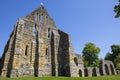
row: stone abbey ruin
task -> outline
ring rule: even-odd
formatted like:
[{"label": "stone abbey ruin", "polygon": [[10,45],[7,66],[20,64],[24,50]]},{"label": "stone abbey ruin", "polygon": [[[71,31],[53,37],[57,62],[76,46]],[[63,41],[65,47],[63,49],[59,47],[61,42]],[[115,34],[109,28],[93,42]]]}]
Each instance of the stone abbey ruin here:
[{"label": "stone abbey ruin", "polygon": [[25,17],[24,18],[20,18],[16,23],[14,27],[14,29],[5,47],[4,52],[0,60],[0,76],[5,77],[14,77],[33,76],[62,76],[77,77],[92,76],[109,75],[113,74],[117,74],[113,63],[110,61],[102,61],[99,68],[97,67],[93,68],[89,67],[85,68],[83,64],[82,57],[80,54],[75,54],[74,50],[73,49],[72,44],[70,40],[70,36],[66,33],[58,29],[57,28],[54,22],[50,16],[48,14],[44,6],[42,4],[41,7],[37,9]]}]

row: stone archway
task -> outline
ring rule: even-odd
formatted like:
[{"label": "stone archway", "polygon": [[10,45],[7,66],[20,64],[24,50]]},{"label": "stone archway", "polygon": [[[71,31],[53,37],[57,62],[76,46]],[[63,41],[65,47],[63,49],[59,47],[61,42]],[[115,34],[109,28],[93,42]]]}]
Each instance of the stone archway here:
[{"label": "stone archway", "polygon": [[82,77],[82,71],[83,70],[79,69],[79,77]]},{"label": "stone archway", "polygon": [[77,67],[78,65],[78,61],[77,57],[74,57],[74,61],[76,65]]},{"label": "stone archway", "polygon": [[107,64],[105,64],[105,69],[106,75],[109,75],[109,70]]},{"label": "stone archway", "polygon": [[87,78],[88,74],[88,71],[86,67],[84,70],[84,74]]},{"label": "stone archway", "polygon": [[114,69],[111,63],[110,66],[111,74],[115,74]]}]

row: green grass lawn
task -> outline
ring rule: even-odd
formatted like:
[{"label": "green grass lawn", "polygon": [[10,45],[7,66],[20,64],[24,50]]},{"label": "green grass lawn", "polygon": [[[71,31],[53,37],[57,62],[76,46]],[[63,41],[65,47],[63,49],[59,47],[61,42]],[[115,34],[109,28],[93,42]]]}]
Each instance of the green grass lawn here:
[{"label": "green grass lawn", "polygon": [[106,76],[94,77],[28,77],[14,78],[8,78],[0,77],[0,80],[120,80],[120,75],[114,75],[110,76]]}]

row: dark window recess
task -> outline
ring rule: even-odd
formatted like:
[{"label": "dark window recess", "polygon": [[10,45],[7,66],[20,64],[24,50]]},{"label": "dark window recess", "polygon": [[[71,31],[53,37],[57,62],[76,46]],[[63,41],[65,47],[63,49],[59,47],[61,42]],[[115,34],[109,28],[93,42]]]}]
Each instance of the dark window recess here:
[{"label": "dark window recess", "polygon": [[33,31],[34,35],[38,34],[37,33],[36,24]]},{"label": "dark window recess", "polygon": [[46,24],[48,24],[48,17],[46,15]]},{"label": "dark window recess", "polygon": [[48,38],[50,38],[50,28],[48,28]]},{"label": "dark window recess", "polygon": [[29,55],[28,54],[28,44],[25,49],[25,56]]},{"label": "dark window recess", "polygon": [[46,57],[48,54],[48,49],[46,47]]}]

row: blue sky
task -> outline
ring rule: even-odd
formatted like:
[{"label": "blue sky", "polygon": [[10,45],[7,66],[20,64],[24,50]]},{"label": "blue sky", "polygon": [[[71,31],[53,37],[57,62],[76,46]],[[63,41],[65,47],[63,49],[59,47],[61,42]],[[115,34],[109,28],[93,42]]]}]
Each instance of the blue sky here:
[{"label": "blue sky", "polygon": [[85,44],[89,42],[92,42],[101,49],[100,55],[99,53],[100,58],[104,58],[104,57],[107,52],[111,52],[110,46],[113,44],[120,44],[120,19],[118,18],[119,19],[114,18],[115,13],[114,13],[113,9],[118,0],[1,0],[0,3],[0,57],[3,53],[3,51],[6,44],[13,29],[14,25],[18,19],[18,18],[22,18],[37,8],[40,7],[40,3],[43,2],[50,16],[52,17],[56,24],[58,28],[69,34],[70,34],[72,43],[74,48],[75,52],[78,53],[82,54],[82,50],[83,50]]}]

